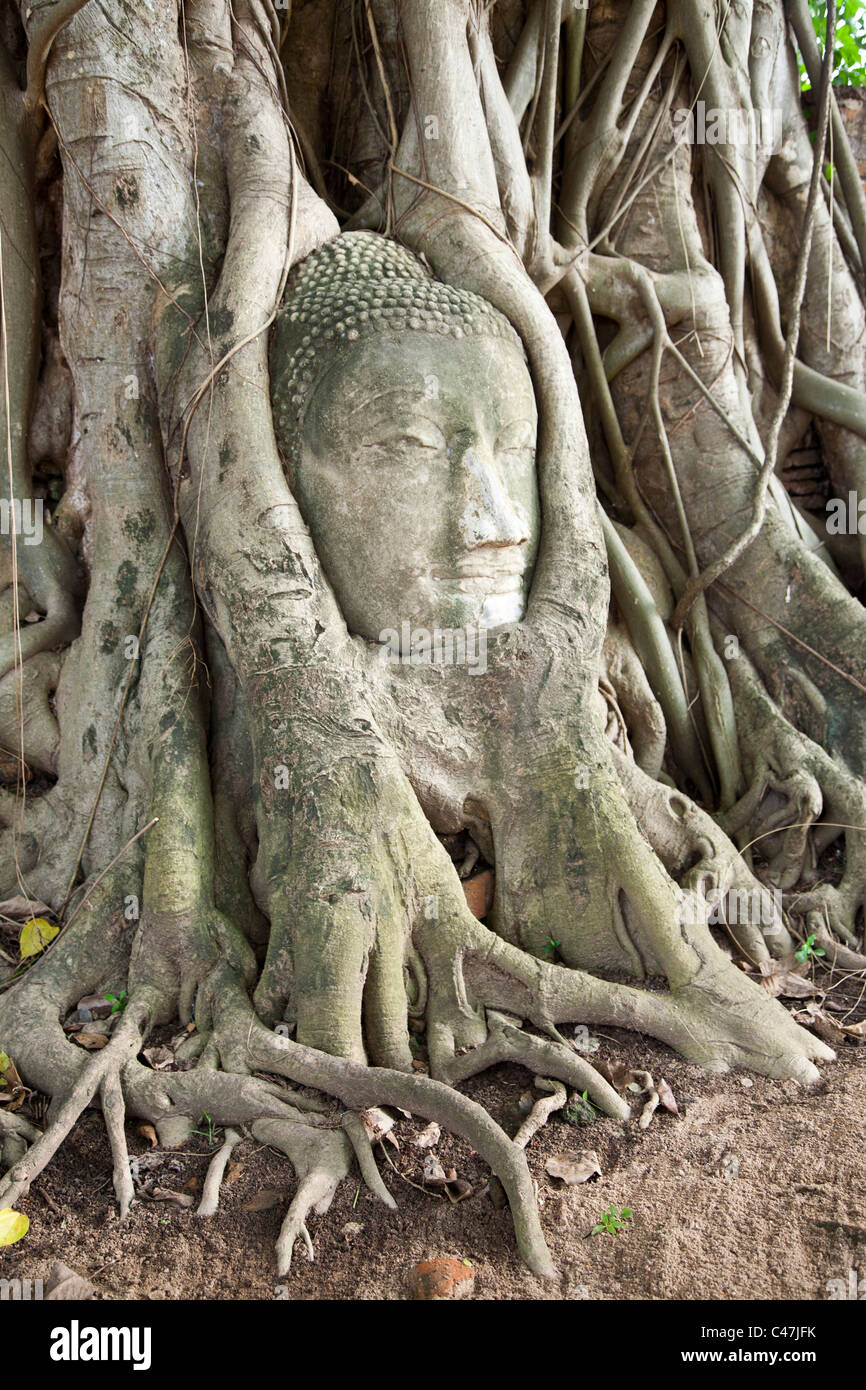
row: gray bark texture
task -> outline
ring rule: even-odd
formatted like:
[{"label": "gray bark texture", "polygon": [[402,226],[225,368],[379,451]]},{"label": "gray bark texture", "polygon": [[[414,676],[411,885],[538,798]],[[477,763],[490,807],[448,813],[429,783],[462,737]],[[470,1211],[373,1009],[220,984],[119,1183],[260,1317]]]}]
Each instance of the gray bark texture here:
[{"label": "gray bark texture", "polygon": [[[566,1023],[637,1028],[714,1071],[738,1066],[811,1084],[834,1054],[759,984],[771,963],[817,941],[834,970],[862,970],[866,874],[866,519],[841,534],[784,489],[786,461],[816,437],[824,482],[855,517],[866,487],[866,202],[804,0],[589,0],[300,0],[276,10],[270,0],[59,0],[20,8],[0,0],[0,235],[4,510],[0,616],[0,898],[38,900],[61,931],[37,959],[0,976],[0,1044],[29,1086],[53,1097],[44,1133],[25,1122],[1,1130],[0,1206],[13,1206],[91,1102],[104,1111],[122,1213],[132,1200],[123,1118],[139,1115],[176,1143],[206,1114],[229,1131],[208,1181],[208,1212],[241,1126],[286,1153],[299,1182],[276,1252],[281,1272],[356,1160],[369,1187],[390,1203],[358,1111],[394,1105],[466,1136],[504,1183],[527,1264],[554,1278],[524,1153],[458,1085],[506,1059],[627,1119],[626,1101],[561,1034]],[[362,618],[422,542],[464,487],[471,546],[533,554],[520,619],[484,629],[485,664],[392,659]],[[429,369],[438,385],[393,466],[394,546],[363,547],[383,503],[349,414],[353,391],[402,389]],[[299,320],[305,271],[386,241],[409,254],[346,304],[366,327]],[[63,1028],[82,997],[107,991],[126,1001],[105,1048],[87,1054]],[[140,1054],[154,1028],[195,1021],[194,1066],[156,1072]],[[453,491],[424,490],[451,409],[464,408],[493,444],[448,445]],[[495,437],[523,389],[534,442]],[[476,916],[462,879],[482,868],[493,895]],[[795,44],[812,78],[814,143],[802,105]],[[291,444],[308,389],[314,404],[303,446]],[[403,289],[430,310],[423,325],[397,304]],[[420,457],[417,495],[399,488]],[[479,339],[464,353],[460,314]],[[833,187],[823,177],[833,130]]]}]

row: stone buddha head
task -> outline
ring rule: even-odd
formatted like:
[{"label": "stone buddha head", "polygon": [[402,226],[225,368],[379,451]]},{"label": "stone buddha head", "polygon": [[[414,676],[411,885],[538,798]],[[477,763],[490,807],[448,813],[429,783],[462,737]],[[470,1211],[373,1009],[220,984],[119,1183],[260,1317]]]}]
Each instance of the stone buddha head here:
[{"label": "stone buddha head", "polygon": [[533,387],[520,340],[506,319],[478,296],[437,282],[413,254],[377,234],[347,233],[313,253],[292,273],[286,307],[278,317],[271,352],[271,384],[276,432],[296,499],[350,630],[373,641],[405,622],[441,629],[487,628],[518,621],[523,616],[539,536],[539,507],[535,465],[537,418]]}]

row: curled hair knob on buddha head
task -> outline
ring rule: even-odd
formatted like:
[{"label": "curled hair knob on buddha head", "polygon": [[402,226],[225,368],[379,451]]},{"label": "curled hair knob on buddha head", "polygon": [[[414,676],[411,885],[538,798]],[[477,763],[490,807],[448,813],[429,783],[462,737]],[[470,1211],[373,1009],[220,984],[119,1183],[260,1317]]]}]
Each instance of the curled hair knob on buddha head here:
[{"label": "curled hair knob on buddha head", "polygon": [[522,351],[520,339],[507,319],[480,296],[438,281],[412,252],[375,232],[347,232],[316,250],[294,269],[288,283],[285,307],[278,313],[271,347],[271,386],[278,437],[286,455],[291,454],[311,393],[342,347],[387,332],[417,331],[455,339],[480,335],[508,340]]}]

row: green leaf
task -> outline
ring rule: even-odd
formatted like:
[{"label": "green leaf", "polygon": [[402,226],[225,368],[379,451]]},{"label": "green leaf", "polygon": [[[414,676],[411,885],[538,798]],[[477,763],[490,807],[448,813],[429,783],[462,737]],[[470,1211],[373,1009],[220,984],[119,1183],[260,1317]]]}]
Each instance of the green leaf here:
[{"label": "green leaf", "polygon": [[26,1215],[17,1212],[10,1208],[0,1210],[0,1247],[9,1246],[19,1241],[26,1235],[29,1228],[29,1219]]}]

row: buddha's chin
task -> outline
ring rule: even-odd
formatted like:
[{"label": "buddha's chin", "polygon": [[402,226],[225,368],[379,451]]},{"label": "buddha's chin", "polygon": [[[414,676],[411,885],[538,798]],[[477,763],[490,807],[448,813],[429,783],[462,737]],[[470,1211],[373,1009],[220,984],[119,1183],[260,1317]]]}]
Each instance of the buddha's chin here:
[{"label": "buddha's chin", "polygon": [[515,623],[522,620],[525,610],[524,591],[520,588],[508,592],[489,595],[485,598],[477,621],[479,626],[488,629]]},{"label": "buddha's chin", "polygon": [[525,613],[526,599],[523,585],[510,585],[506,588],[501,589],[492,585],[488,588],[478,587],[475,592],[467,592],[461,584],[459,591],[440,595],[439,601],[433,605],[437,618],[436,626],[443,628],[493,629],[522,621]]}]

